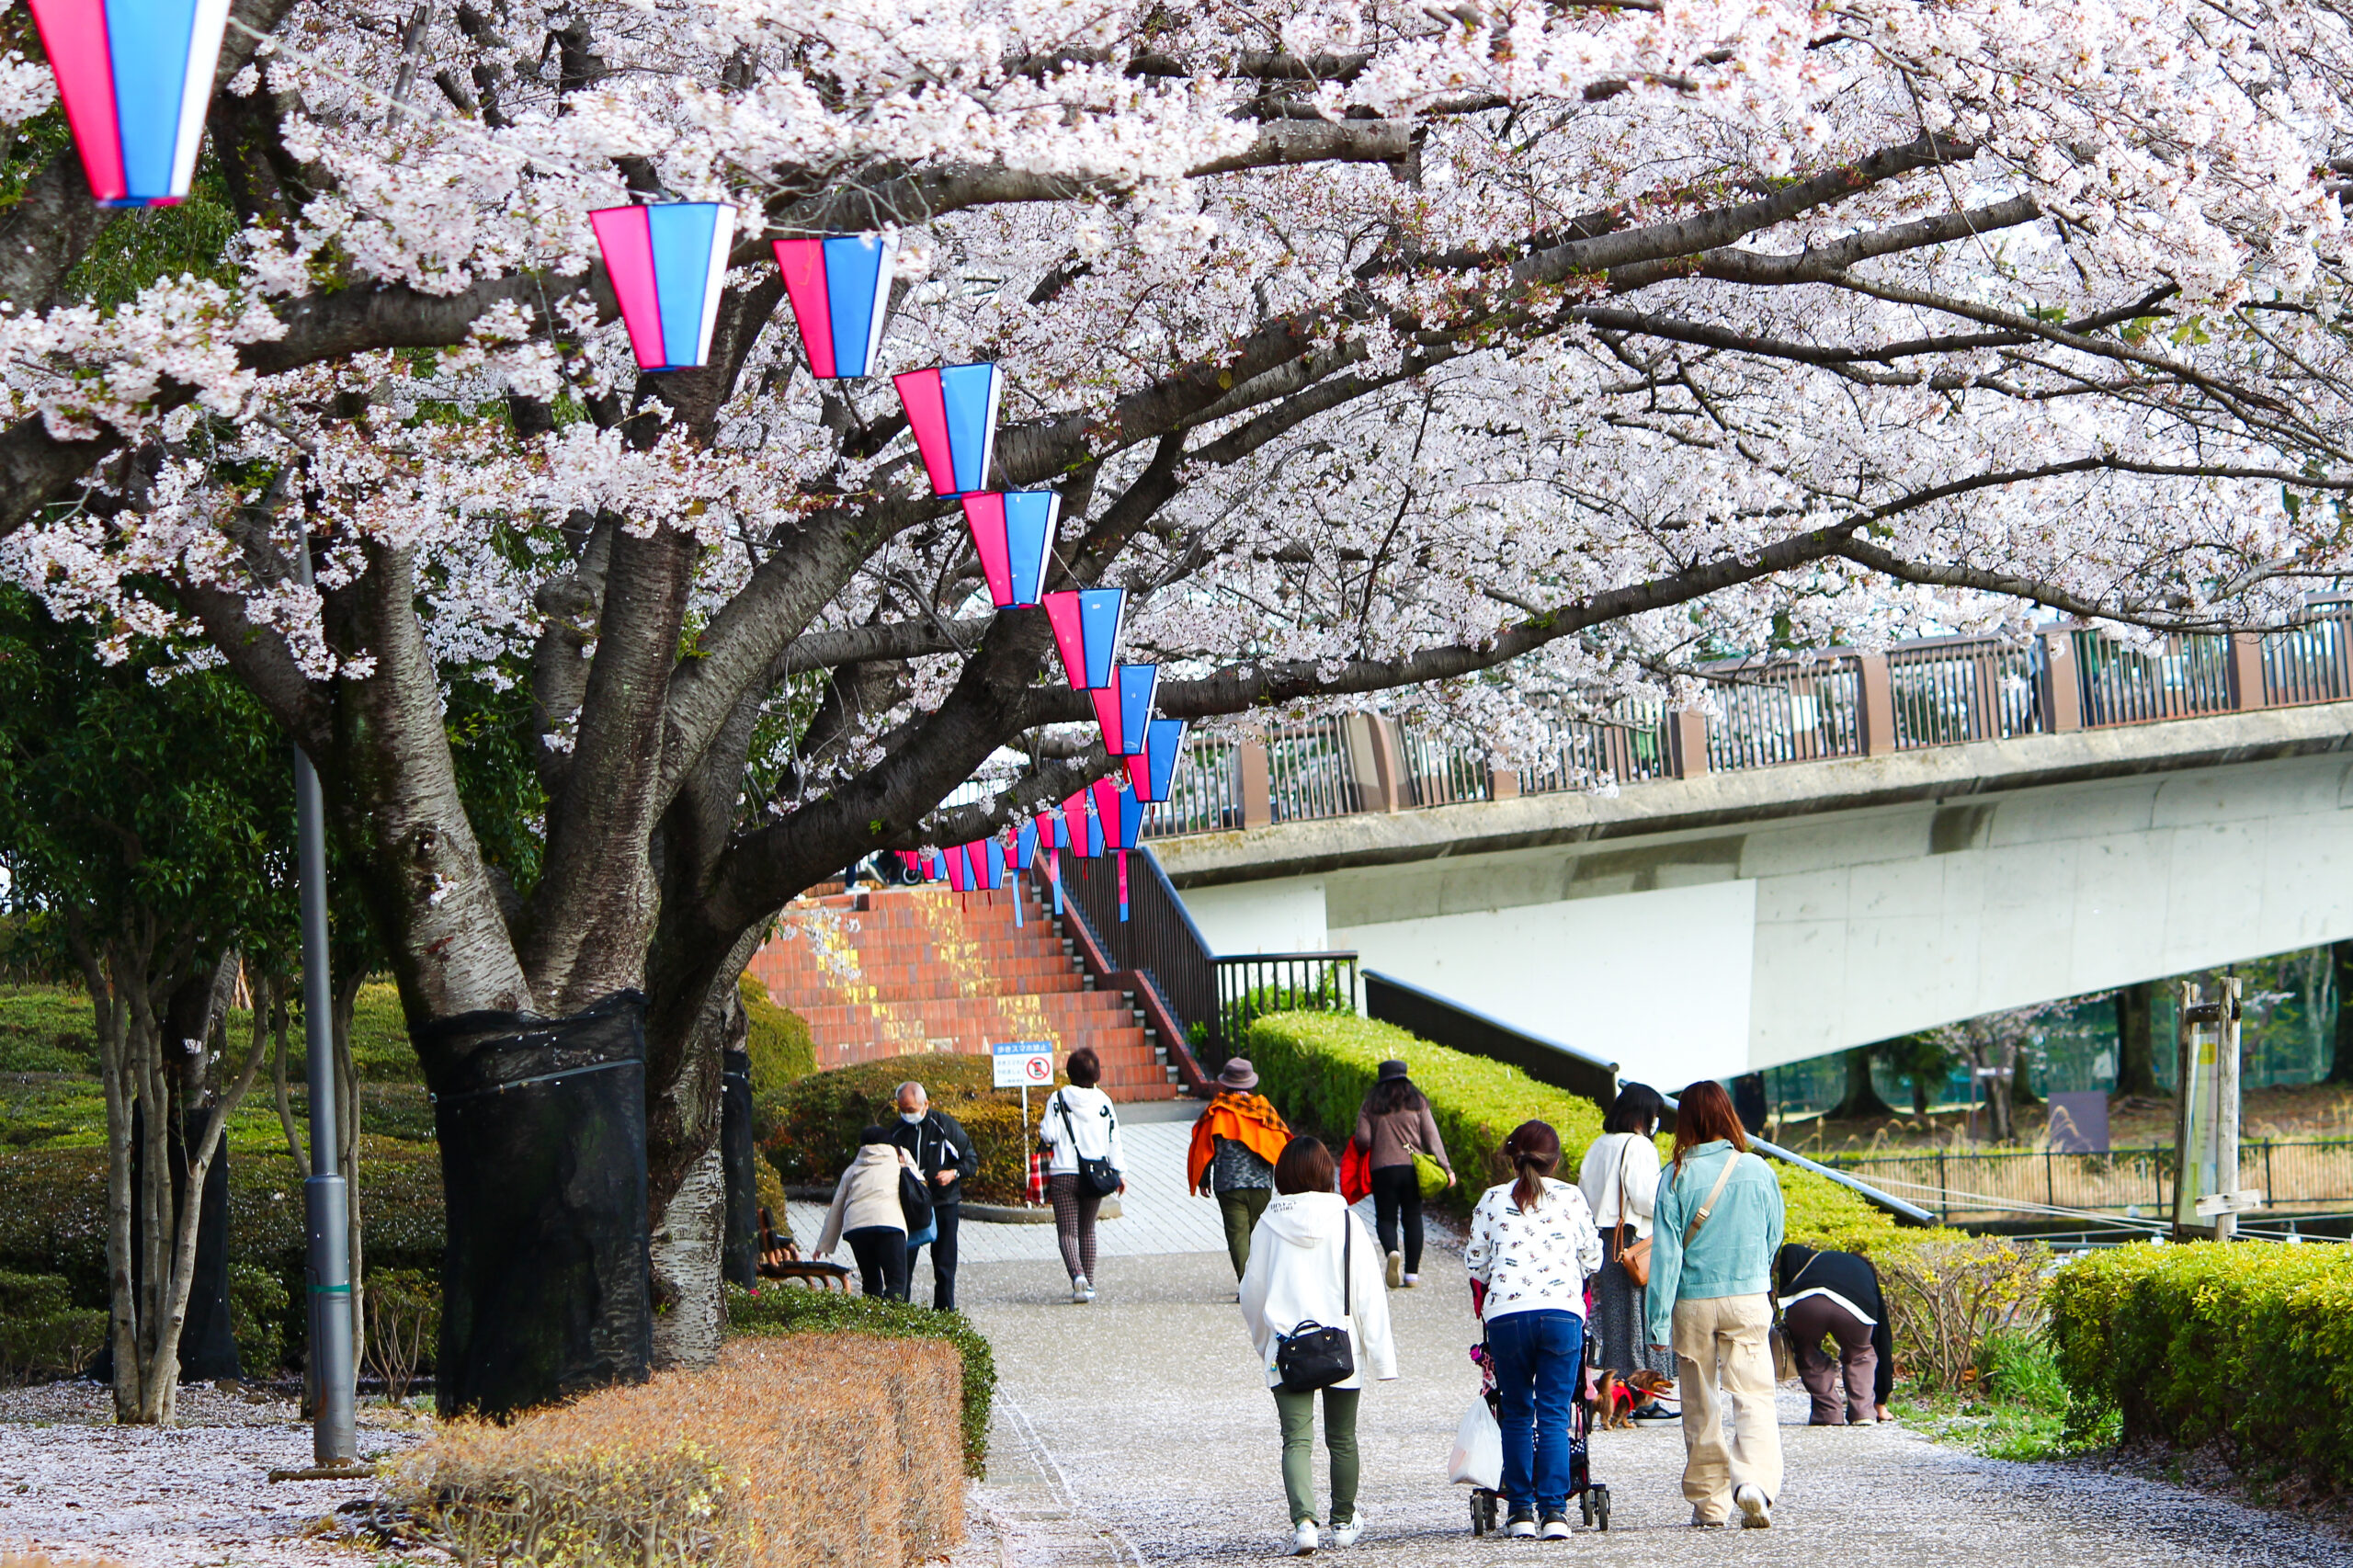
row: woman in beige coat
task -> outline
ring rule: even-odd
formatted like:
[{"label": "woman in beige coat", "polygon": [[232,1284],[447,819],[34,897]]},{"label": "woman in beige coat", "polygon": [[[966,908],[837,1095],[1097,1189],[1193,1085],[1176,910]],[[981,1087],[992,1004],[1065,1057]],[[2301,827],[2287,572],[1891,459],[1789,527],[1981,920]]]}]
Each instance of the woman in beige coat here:
[{"label": "woman in beige coat", "polygon": [[840,1177],[814,1256],[828,1257],[843,1241],[847,1241],[861,1274],[862,1290],[868,1295],[907,1301],[909,1279],[906,1223],[900,1199],[900,1172],[915,1168],[906,1153],[892,1143],[891,1131],[881,1126],[870,1126],[861,1132],[859,1153]]}]

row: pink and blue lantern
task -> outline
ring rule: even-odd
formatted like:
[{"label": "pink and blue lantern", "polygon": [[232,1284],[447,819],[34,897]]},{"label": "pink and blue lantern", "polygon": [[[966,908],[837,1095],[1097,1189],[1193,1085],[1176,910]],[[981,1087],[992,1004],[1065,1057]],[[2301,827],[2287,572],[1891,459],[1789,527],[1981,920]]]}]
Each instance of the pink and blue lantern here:
[{"label": "pink and blue lantern", "polygon": [[773,246],[813,376],[821,380],[855,378],[873,375],[886,318],[896,241],[876,234],[775,240]]},{"label": "pink and blue lantern", "polygon": [[143,207],[176,204],[188,195],[213,86],[231,0],[32,0],[31,9],[91,190],[103,207]]},{"label": "pink and blue lantern", "polygon": [[961,502],[975,549],[989,586],[994,606],[999,609],[1038,605],[1058,525],[1061,496],[1051,490],[967,494]]},{"label": "pink and blue lantern", "polygon": [[1075,854],[1087,858],[1098,858],[1105,850],[1104,824],[1088,809],[1094,792],[1091,787],[1080,790],[1068,799],[1063,809],[1069,846]]},{"label": "pink and blue lantern", "polygon": [[953,497],[987,489],[1003,380],[995,364],[975,364],[927,369],[893,377],[936,496]]},{"label": "pink and blue lantern", "polygon": [[665,203],[598,210],[589,214],[640,369],[653,373],[695,368],[705,365],[732,244],[735,208],[719,203]]},{"label": "pink and blue lantern", "polygon": [[1186,725],[1184,721],[1156,718],[1149,720],[1142,747],[1128,755],[1126,762],[1132,793],[1145,803],[1162,803],[1168,799],[1173,784],[1174,770],[1183,747]]},{"label": "pink and blue lantern", "polygon": [[1123,757],[1142,751],[1156,689],[1158,665],[1121,665],[1117,666],[1112,686],[1090,691],[1107,755]]},{"label": "pink and blue lantern", "polygon": [[1124,590],[1114,587],[1049,593],[1042,599],[1071,689],[1102,689],[1115,685],[1114,669],[1123,618]]}]

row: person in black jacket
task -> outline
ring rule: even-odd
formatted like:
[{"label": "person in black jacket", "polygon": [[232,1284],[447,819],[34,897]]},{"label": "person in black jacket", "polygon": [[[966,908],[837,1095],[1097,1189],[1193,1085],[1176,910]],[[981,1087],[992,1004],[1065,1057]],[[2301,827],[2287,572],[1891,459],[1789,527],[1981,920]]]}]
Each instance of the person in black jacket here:
[{"label": "person in black jacket", "polygon": [[[948,1112],[929,1108],[926,1088],[919,1083],[909,1082],[900,1085],[895,1096],[901,1118],[893,1131],[893,1142],[912,1155],[932,1197],[937,1234],[931,1244],[935,1284],[933,1306],[938,1311],[954,1311],[961,1180],[978,1171],[977,1156],[968,1134]],[[907,1249],[910,1278],[920,1245]]]},{"label": "person in black jacket", "polygon": [[[1775,1281],[1782,1330],[1813,1404],[1809,1425],[1850,1425],[1886,1420],[1893,1372],[1892,1329],[1876,1267],[1865,1257],[1851,1253],[1822,1252],[1794,1243],[1782,1245],[1776,1258]],[[1825,1338],[1835,1343],[1835,1354],[1824,1349]]]}]

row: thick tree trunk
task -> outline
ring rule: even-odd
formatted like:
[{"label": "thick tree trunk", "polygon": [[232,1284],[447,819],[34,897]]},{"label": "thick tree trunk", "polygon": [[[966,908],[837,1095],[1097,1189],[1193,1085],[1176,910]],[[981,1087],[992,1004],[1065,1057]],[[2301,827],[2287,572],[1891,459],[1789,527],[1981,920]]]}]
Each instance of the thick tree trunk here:
[{"label": "thick tree trunk", "polygon": [[692,1165],[652,1231],[653,1358],[656,1369],[710,1366],[717,1360],[722,1329],[722,1266],[726,1191],[721,1147],[715,1139],[707,1152]]},{"label": "thick tree trunk", "polygon": [[1884,1119],[1897,1114],[1878,1093],[1871,1074],[1872,1046],[1850,1048],[1846,1053],[1846,1088],[1841,1101],[1829,1114],[1830,1119]]},{"label": "thick tree trunk", "polygon": [[[2153,1014],[2155,985],[2154,982],[2140,982],[2119,987],[2113,996],[2118,1035],[2118,1068],[2114,1093],[2120,1096],[2135,1096],[2153,1098],[2161,1094],[2155,1074]],[[2346,1021],[2340,1010],[2338,1027],[2340,1042],[2345,1039]],[[2340,1049],[2338,1062],[2347,1062],[2347,1054]],[[2337,944],[2341,949],[2349,944]]]},{"label": "thick tree trunk", "polygon": [[2335,998],[2332,1061],[2325,1081],[2332,1084],[2353,1084],[2353,940],[2340,940],[2330,945],[2331,982]]}]

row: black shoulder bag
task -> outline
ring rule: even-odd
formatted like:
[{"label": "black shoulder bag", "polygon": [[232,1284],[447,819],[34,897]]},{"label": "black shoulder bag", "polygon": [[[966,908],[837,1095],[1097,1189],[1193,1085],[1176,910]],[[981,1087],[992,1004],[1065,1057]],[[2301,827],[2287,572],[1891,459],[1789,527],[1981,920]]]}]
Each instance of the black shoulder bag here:
[{"label": "black shoulder bag", "polygon": [[[1122,1178],[1120,1172],[1108,1158],[1086,1157],[1077,1144],[1074,1127],[1066,1098],[1058,1092],[1055,1099],[1068,1132],[1080,1187],[1099,1197],[1107,1197],[1118,1191]],[[1103,1114],[1108,1118],[1112,1114],[1107,1108]]]},{"label": "black shoulder bag", "polygon": [[[1347,1330],[1302,1320],[1289,1335],[1279,1336],[1275,1365],[1282,1386],[1287,1392],[1312,1392],[1344,1381],[1355,1373],[1351,1342]],[[1344,1319],[1352,1318],[1352,1242],[1356,1222],[1352,1215],[1344,1212],[1344,1242],[1342,1260]]]}]

